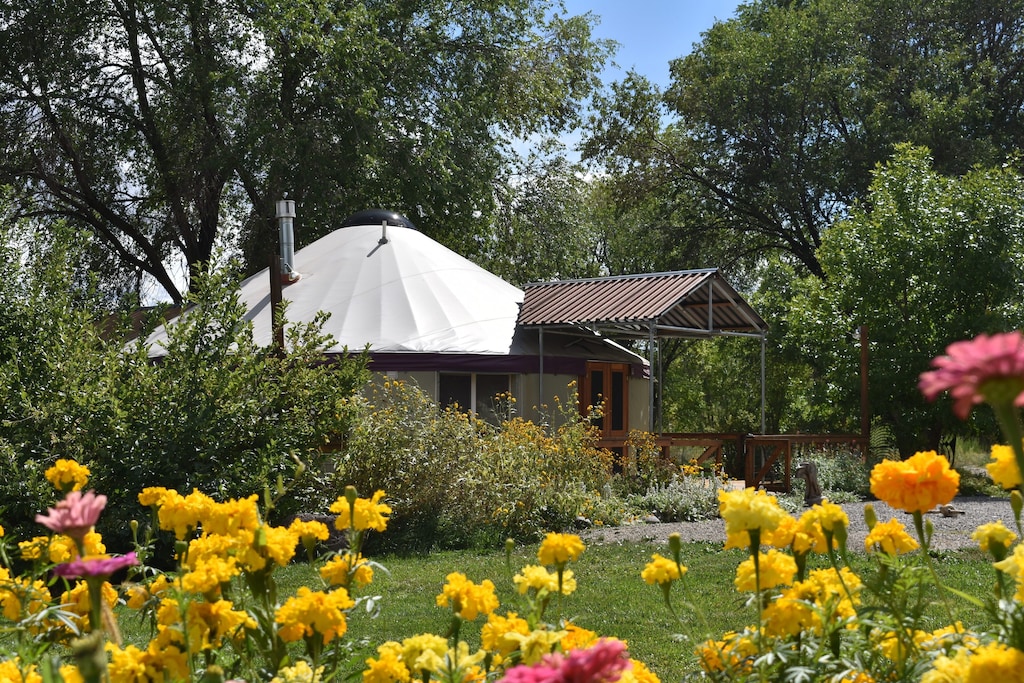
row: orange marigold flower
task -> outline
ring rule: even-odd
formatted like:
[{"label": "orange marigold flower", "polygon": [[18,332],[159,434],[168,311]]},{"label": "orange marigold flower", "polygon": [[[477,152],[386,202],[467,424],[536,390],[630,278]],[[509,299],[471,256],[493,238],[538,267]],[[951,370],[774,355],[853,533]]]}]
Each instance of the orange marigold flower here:
[{"label": "orange marigold flower", "polygon": [[956,494],[959,484],[959,473],[950,468],[948,460],[934,451],[917,452],[905,461],[882,461],[872,469],[870,480],[870,489],[874,495],[894,508],[909,512],[925,512],[938,506],[949,503]]}]

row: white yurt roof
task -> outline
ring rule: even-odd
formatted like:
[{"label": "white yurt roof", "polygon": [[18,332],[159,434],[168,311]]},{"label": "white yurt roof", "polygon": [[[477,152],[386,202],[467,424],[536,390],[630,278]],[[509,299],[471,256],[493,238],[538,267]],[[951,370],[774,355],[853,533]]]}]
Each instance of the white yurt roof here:
[{"label": "white yurt roof", "polygon": [[[301,275],[299,280],[283,287],[283,299],[288,302],[286,317],[291,322],[311,322],[320,310],[331,313],[323,329],[335,340],[326,353],[359,352],[368,345],[374,353],[406,353],[509,354],[524,292],[411,227],[388,225],[385,231],[379,220],[374,224],[344,226],[294,253],[293,269]],[[272,313],[269,269],[265,269],[241,282],[240,298],[248,310],[247,318],[252,321],[255,341],[262,346],[272,343]],[[147,340],[153,355],[161,355],[166,334],[161,327]]]}]

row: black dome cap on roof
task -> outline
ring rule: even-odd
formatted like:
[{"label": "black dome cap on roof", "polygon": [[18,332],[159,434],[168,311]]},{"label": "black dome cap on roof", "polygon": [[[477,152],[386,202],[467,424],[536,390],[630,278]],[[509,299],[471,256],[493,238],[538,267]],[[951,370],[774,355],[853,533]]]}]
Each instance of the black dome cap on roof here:
[{"label": "black dome cap on roof", "polygon": [[340,228],[355,226],[380,225],[385,222],[391,226],[404,227],[413,229],[417,229],[415,225],[406,217],[396,212],[383,209],[367,209],[351,215],[342,222]]}]

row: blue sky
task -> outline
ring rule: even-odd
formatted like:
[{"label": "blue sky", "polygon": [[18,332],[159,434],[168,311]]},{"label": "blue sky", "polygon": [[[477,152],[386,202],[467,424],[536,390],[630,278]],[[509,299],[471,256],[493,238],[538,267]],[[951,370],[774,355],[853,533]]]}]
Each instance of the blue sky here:
[{"label": "blue sky", "polygon": [[604,80],[608,82],[620,79],[630,67],[663,89],[669,84],[668,60],[690,54],[694,43],[700,41],[700,33],[711,27],[716,20],[724,20],[732,17],[741,0],[564,0],[568,15],[584,14],[589,11],[601,19],[594,32],[595,37],[613,39],[620,44],[614,61],[622,68],[605,70]]}]

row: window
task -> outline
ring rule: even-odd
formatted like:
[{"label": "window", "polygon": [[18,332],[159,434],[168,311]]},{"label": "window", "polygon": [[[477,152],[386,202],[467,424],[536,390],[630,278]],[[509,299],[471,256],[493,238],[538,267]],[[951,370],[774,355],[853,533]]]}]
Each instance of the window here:
[{"label": "window", "polygon": [[496,413],[496,395],[511,392],[511,376],[506,374],[458,373],[439,373],[438,388],[438,402],[443,407],[458,405],[459,409],[471,411],[480,418],[497,425],[503,416]]}]

